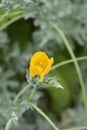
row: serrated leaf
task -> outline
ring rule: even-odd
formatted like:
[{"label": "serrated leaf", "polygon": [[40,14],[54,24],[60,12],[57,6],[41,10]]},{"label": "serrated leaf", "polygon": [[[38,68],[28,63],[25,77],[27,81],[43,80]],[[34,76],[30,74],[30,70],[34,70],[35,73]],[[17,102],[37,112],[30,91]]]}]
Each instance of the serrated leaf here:
[{"label": "serrated leaf", "polygon": [[63,87],[58,81],[56,77],[49,77],[45,78],[45,80],[43,84],[47,86],[56,87],[54,88],[59,88],[63,89]]},{"label": "serrated leaf", "polygon": [[53,87],[58,88],[62,88],[63,90],[63,88],[60,83],[56,80],[52,79],[54,80],[52,80],[48,83]]}]

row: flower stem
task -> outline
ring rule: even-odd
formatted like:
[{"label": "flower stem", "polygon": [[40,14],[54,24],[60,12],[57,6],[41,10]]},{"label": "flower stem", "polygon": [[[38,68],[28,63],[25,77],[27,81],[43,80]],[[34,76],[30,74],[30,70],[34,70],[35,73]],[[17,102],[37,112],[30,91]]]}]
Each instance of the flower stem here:
[{"label": "flower stem", "polygon": [[59,130],[56,126],[46,114],[39,108],[34,104],[31,102],[30,101],[31,106],[40,114],[45,118],[54,129],[55,130]]},{"label": "flower stem", "polygon": [[5,130],[10,130],[10,129],[12,122],[12,118],[10,119],[9,120],[6,125]]},{"label": "flower stem", "polygon": [[32,92],[29,97],[29,101],[31,101],[36,91],[37,87],[39,83],[39,79],[37,82],[33,87],[34,87],[32,91]]},{"label": "flower stem", "polygon": [[85,87],[84,84],[83,80],[80,69],[79,65],[76,59],[76,57],[70,45],[70,44],[67,39],[63,32],[55,23],[51,22],[50,21],[50,25],[58,32],[56,33],[59,33],[64,42],[65,45],[69,53],[73,60],[75,68],[76,68],[76,73],[77,71],[79,81],[82,89],[83,98],[85,106],[86,116],[86,121],[87,119],[87,101],[85,100],[87,100]]},{"label": "flower stem", "polygon": [[37,86],[35,86],[32,91],[31,95],[29,97],[29,101],[31,101],[36,91]]},{"label": "flower stem", "polygon": [[[75,61],[72,59],[68,60],[67,60],[59,63],[55,65],[51,68],[51,72],[52,71],[57,68],[70,63],[71,63]],[[87,60],[87,56],[83,56],[83,57],[76,58],[77,61],[86,60]]]},{"label": "flower stem", "polygon": [[31,86],[31,84],[29,84],[23,88],[17,95],[14,100],[14,103],[16,103],[20,96],[26,91],[27,91],[27,88],[28,90]]}]

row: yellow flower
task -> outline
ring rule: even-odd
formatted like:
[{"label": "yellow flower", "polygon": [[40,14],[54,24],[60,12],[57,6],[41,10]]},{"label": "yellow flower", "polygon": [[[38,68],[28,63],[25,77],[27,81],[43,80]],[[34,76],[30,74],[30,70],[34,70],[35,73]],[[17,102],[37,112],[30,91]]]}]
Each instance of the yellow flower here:
[{"label": "yellow flower", "polygon": [[43,82],[44,78],[45,75],[49,73],[47,72],[49,72],[54,61],[53,57],[49,58],[46,54],[45,52],[39,52],[41,51],[37,52],[31,57],[31,58],[29,70],[30,72],[30,76],[33,77],[37,75],[40,76],[40,82]]}]

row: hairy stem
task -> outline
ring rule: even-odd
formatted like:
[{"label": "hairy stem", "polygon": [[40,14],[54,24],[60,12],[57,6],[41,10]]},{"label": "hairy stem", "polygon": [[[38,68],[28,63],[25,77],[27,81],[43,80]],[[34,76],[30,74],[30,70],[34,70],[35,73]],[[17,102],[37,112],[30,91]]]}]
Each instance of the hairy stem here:
[{"label": "hairy stem", "polygon": [[29,84],[23,88],[17,95],[14,100],[14,103],[16,103],[20,96],[25,92],[31,87],[31,84]]},{"label": "hairy stem", "polygon": [[10,130],[10,129],[12,122],[12,118],[10,119],[9,120],[6,125],[5,130]]},{"label": "hairy stem", "polygon": [[32,102],[30,103],[33,108],[41,115],[45,118],[54,129],[55,130],[59,130],[56,126],[46,114],[39,108],[34,104]]},{"label": "hairy stem", "polygon": [[31,95],[29,97],[29,101],[31,101],[36,91],[37,86],[35,86],[32,91]]}]

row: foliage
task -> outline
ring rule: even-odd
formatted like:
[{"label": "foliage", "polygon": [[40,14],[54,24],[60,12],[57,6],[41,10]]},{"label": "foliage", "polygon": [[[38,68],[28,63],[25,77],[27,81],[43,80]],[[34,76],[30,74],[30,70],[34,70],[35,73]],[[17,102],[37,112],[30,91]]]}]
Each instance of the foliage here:
[{"label": "foliage", "polygon": [[[16,19],[16,18],[20,19],[20,17],[24,17],[24,19],[33,18],[35,18],[34,25],[40,27],[40,30],[35,32],[34,35],[35,42],[39,44],[41,46],[48,42],[49,41],[56,40],[55,42],[59,43],[63,42],[61,40],[50,27],[49,25],[49,21],[53,21],[61,27],[64,33],[65,33],[72,44],[73,47],[73,38],[78,44],[83,45],[85,44],[87,40],[86,35],[87,24],[86,20],[87,20],[86,16],[87,8],[86,6],[87,2],[86,0],[82,1],[76,1],[64,0],[66,1],[60,0],[62,1],[54,0],[55,1],[49,0],[50,1],[42,0],[28,0],[22,1],[24,0],[17,1],[11,0],[13,1],[6,0],[2,0],[0,5],[1,9],[0,14],[1,12],[1,21],[0,19],[1,28],[3,28],[10,24],[11,20],[13,23]],[[44,39],[45,36],[45,41]]]},{"label": "foliage", "polygon": [[[87,36],[86,38],[87,32],[87,16],[86,18],[87,10],[87,1],[85,0],[42,0],[1,0],[0,3],[0,107],[0,130],[5,129],[6,122],[10,119],[12,119],[12,123],[11,128],[15,130],[22,130],[27,129],[32,130],[36,129],[41,130],[45,129],[50,130],[52,129],[50,125],[40,116],[34,111],[29,103],[28,98],[32,91],[32,89],[27,90],[18,100],[17,104],[13,104],[13,101],[19,92],[23,89],[26,84],[25,73],[29,65],[29,61],[31,56],[33,52],[40,50],[46,51],[49,55],[53,55],[55,59],[55,65],[70,58],[70,56],[67,51],[63,43],[63,38],[61,38],[52,26],[51,22],[55,23],[63,32],[67,38],[72,49],[77,56],[82,56],[87,55]],[[33,103],[38,104],[47,114],[60,128],[79,126],[85,125],[85,113],[83,107],[83,97],[81,88],[79,86],[79,81],[76,74],[75,68],[71,65],[68,65],[57,68],[50,73],[51,75],[50,77],[46,77],[45,83],[39,85],[38,89],[32,99]],[[85,90],[87,90],[87,76],[86,72],[87,68],[87,63],[85,61],[80,64],[85,85]],[[60,84],[65,88],[63,89],[54,89],[54,87],[61,87]],[[31,81],[27,72],[27,80],[29,84]],[[57,117],[60,118],[60,123],[57,118]],[[38,78],[36,78],[37,83]],[[49,79],[50,81],[48,85]]]}]

